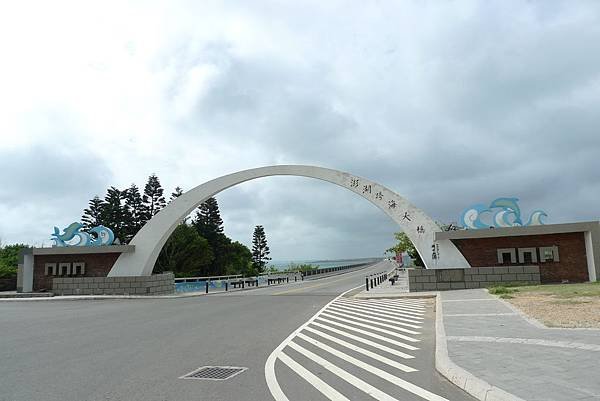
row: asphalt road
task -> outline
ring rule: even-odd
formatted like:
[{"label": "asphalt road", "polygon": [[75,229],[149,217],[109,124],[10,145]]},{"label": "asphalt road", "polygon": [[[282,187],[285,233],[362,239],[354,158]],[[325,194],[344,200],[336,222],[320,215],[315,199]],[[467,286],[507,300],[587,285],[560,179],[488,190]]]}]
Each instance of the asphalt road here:
[{"label": "asphalt road", "polygon": [[[0,302],[0,400],[12,401],[59,400],[63,401],[104,400],[273,400],[265,379],[265,363],[269,355],[292,333],[341,293],[364,283],[364,275],[382,270],[382,265],[323,279],[231,293],[179,299],[11,302]],[[472,400],[439,376],[433,369],[433,310],[426,305],[419,337],[418,355],[410,363],[415,369],[406,380],[415,380],[418,386],[452,400]],[[279,384],[291,401],[327,399],[278,359],[275,366]],[[217,366],[237,366],[249,369],[226,381],[183,380],[178,377],[204,365]],[[343,382],[341,391],[350,395],[350,399],[370,399],[361,389],[350,389],[347,382],[334,375],[328,378],[332,383]],[[285,352],[312,370],[310,358],[304,360],[292,351]],[[380,381],[375,384],[387,393],[394,384]],[[308,349],[315,345],[303,343],[304,339],[296,339],[297,343]],[[371,374],[348,368],[356,376]]]}]

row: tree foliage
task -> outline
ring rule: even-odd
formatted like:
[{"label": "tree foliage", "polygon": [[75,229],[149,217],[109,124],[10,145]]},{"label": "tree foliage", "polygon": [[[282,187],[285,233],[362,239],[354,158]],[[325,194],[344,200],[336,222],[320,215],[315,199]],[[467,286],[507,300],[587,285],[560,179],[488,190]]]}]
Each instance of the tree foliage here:
[{"label": "tree foliage", "polygon": [[82,223],[84,226],[84,228],[88,230],[92,228],[103,224],[103,211],[104,205],[103,201],[99,196],[95,196],[94,198],[89,201],[89,206],[84,211],[82,218]]},{"label": "tree foliage", "polygon": [[207,240],[201,237],[198,233],[195,228],[186,224],[180,224],[175,230],[163,247],[155,265],[154,272],[158,273],[166,271],[172,271],[178,276],[204,276],[213,259],[213,254]]},{"label": "tree foliage", "polygon": [[15,277],[17,273],[18,260],[18,256],[21,249],[29,248],[29,246],[24,244],[15,244],[11,245],[7,245],[3,247],[0,247],[0,278],[6,278]]},{"label": "tree foliage", "polygon": [[153,173],[148,179],[144,189],[144,193],[142,197],[143,204],[143,208],[145,216],[146,221],[150,219],[166,206],[166,202],[163,195],[164,191],[157,176]]},{"label": "tree foliage", "polygon": [[252,261],[255,269],[260,272],[263,272],[267,263],[271,258],[269,257],[270,251],[267,242],[266,236],[263,225],[257,225],[254,230],[253,236],[252,257]]},{"label": "tree foliage", "polygon": [[419,254],[407,235],[403,232],[398,232],[394,234],[396,240],[398,241],[396,245],[386,250],[386,252],[397,254],[399,253],[406,252],[413,260],[416,266],[424,267],[424,264]]},{"label": "tree foliage", "polygon": [[174,191],[175,192],[171,193],[171,197],[169,201],[170,202],[179,197],[182,195],[183,195],[183,191],[181,187],[177,186],[174,190]]},{"label": "tree foliage", "polygon": [[[155,272],[173,271],[178,275],[192,275],[201,276],[234,274],[255,275],[258,271],[252,263],[252,252],[246,246],[227,237],[224,233],[223,224],[217,200],[213,196],[200,205],[190,226],[185,217],[164,246],[155,265]],[[132,239],[148,220],[166,206],[163,195],[164,191],[157,176],[154,174],[149,177],[142,194],[135,184],[122,191],[114,187],[109,188],[103,200],[97,196],[91,200],[84,212],[82,217],[86,230],[98,225],[103,225],[111,229],[123,243],[128,243]],[[169,202],[182,195],[184,190],[177,186],[172,193]]]},{"label": "tree foliage", "polygon": [[193,224],[194,224],[201,235],[210,240],[210,239],[218,237],[218,234],[223,234],[223,222],[221,217],[217,200],[213,197],[211,197],[201,204],[196,213]]}]

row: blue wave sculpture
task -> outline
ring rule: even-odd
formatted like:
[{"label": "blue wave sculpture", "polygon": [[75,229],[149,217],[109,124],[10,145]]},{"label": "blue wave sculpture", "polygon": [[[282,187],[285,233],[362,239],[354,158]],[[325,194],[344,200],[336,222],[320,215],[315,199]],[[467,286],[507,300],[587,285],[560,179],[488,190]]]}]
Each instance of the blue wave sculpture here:
[{"label": "blue wave sculpture", "polygon": [[484,204],[477,204],[465,209],[461,215],[460,222],[467,228],[472,229],[476,229],[487,228],[488,226],[481,221],[481,214],[492,211]]},{"label": "blue wave sculpture", "polygon": [[511,198],[504,197],[495,199],[490,205],[490,208],[499,208],[511,211],[515,216],[514,224],[522,225],[520,208],[517,202],[520,200],[517,198]]},{"label": "blue wave sculpture", "polygon": [[[518,202],[519,198],[501,197],[492,201],[489,206],[482,204],[476,204],[469,207],[462,212],[460,219],[461,224],[467,229],[480,229],[487,228],[491,226],[499,228],[519,226],[523,226],[544,225],[542,218],[548,216],[543,210],[537,210],[532,213],[527,223],[523,224],[521,217],[521,211]],[[487,224],[480,219],[484,213],[493,213],[491,224]]]},{"label": "blue wave sculpture", "polygon": [[[54,247],[79,246],[92,246],[111,245],[114,240],[114,233],[109,228],[102,226],[92,228],[89,232],[96,234],[96,238],[92,237],[89,233],[82,231],[80,231],[83,227],[82,223],[74,222],[64,229],[61,235],[59,228],[55,226],[53,235],[51,233],[51,238],[54,242]],[[70,242],[77,238],[77,242]]]}]

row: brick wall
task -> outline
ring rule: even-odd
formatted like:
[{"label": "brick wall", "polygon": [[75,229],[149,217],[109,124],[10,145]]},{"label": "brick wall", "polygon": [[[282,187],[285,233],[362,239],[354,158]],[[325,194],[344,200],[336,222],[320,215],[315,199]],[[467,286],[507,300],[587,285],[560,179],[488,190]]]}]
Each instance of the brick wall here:
[{"label": "brick wall", "polygon": [[408,269],[409,283],[409,288],[410,292],[478,288],[484,288],[498,285],[516,283],[532,285],[540,284],[540,271],[538,266],[513,266],[511,267],[485,267],[462,269]]},{"label": "brick wall", "polygon": [[[589,280],[587,264],[584,233],[569,233],[521,236],[463,239],[453,239],[452,241],[464,256],[472,267],[482,267],[491,266],[506,267],[510,264],[498,264],[497,249],[510,248],[520,248],[558,246],[559,256],[559,262],[538,262],[542,283],[553,283],[565,280],[572,282],[583,282]],[[516,263],[509,266],[524,266],[525,264]]]},{"label": "brick wall", "polygon": [[52,281],[55,276],[49,275],[45,275],[45,263],[78,262],[85,262],[85,274],[72,277],[106,277],[108,273],[120,255],[117,251],[116,253],[101,253],[79,254],[38,255],[35,255],[34,260],[33,287],[33,291],[48,290],[52,289]]},{"label": "brick wall", "polygon": [[117,277],[75,277],[53,278],[52,292],[58,295],[164,295],[173,294],[175,290],[174,273],[166,273],[149,276]]}]

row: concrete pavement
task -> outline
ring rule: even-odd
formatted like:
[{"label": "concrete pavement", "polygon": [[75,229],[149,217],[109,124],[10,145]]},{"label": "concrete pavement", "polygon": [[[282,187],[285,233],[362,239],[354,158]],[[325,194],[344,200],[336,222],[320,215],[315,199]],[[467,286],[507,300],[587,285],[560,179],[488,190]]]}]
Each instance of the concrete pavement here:
[{"label": "concrete pavement", "polygon": [[435,345],[433,299],[395,300],[360,300],[349,297],[339,297],[327,305],[287,338],[270,356],[265,366],[265,375],[275,401],[314,400],[363,400],[367,399],[388,400],[470,401],[474,399],[457,387],[452,385],[435,372],[433,360]]},{"label": "concrete pavement", "polygon": [[[312,281],[307,281],[253,290],[189,298],[159,299],[114,299],[59,302],[0,302],[0,401],[63,400],[67,401],[126,400],[163,401],[168,400],[250,400],[262,401],[273,399],[265,380],[265,363],[270,353],[278,347],[284,339],[340,294],[363,284],[365,275],[378,272],[387,267],[379,265],[359,271]],[[432,306],[427,304],[422,327],[418,336],[420,350],[410,366],[418,371],[409,374],[417,380],[416,385],[442,395],[463,392],[435,373],[433,366]],[[206,365],[246,367],[246,371],[226,381],[181,380],[180,376]],[[299,399],[311,399],[305,384],[298,389]],[[394,384],[384,381],[381,392],[399,391]],[[288,384],[289,374],[281,372],[279,379]],[[351,371],[356,375],[372,375],[367,372]],[[385,364],[381,369],[396,369]],[[341,323],[360,329],[353,323]],[[366,399],[361,390],[358,399]],[[347,315],[347,321],[357,316]]]},{"label": "concrete pavement", "polygon": [[525,400],[539,401],[600,400],[600,383],[598,379],[600,363],[600,330],[546,328],[525,318],[508,304],[482,289],[440,292],[443,315],[443,321],[447,342],[448,355],[454,363],[494,386]]}]

